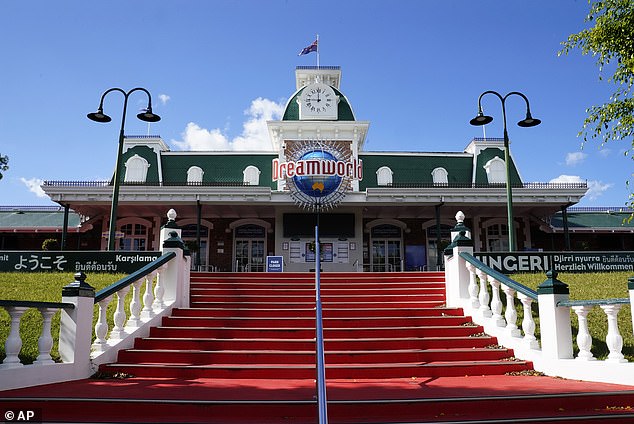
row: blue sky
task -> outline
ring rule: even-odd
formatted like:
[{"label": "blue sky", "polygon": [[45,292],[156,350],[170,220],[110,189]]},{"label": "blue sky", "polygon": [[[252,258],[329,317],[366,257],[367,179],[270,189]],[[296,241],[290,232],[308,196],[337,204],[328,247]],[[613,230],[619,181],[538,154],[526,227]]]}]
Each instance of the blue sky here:
[{"label": "blue sky", "polygon": [[[10,157],[10,167],[0,182],[0,205],[52,205],[38,190],[40,180],[101,180],[110,178],[114,167],[123,98],[113,93],[106,98],[104,111],[114,118],[110,124],[94,124],[85,115],[96,110],[101,94],[110,87],[145,87],[152,93],[154,109],[163,119],[149,128],[149,133],[161,135],[172,149],[266,149],[266,119],[276,119],[295,87],[294,72],[296,65],[316,65],[316,53],[300,57],[296,54],[319,34],[321,65],[339,65],[342,69],[341,89],[352,104],[357,119],[371,121],[365,150],[428,151],[462,151],[473,137],[482,137],[483,129],[468,124],[477,111],[477,97],[486,90],[521,91],[529,98],[533,115],[544,122],[536,128],[519,128],[514,123],[524,118],[524,104],[518,97],[507,100],[507,114],[512,153],[525,182],[587,181],[592,189],[579,206],[623,206],[628,200],[627,180],[632,176],[632,160],[623,153],[630,145],[592,142],[582,147],[578,134],[588,106],[606,101],[615,87],[600,79],[593,59],[576,52],[559,58],[560,42],[586,27],[587,2],[583,0],[376,1],[369,0],[137,1],[105,1],[0,1],[0,153]],[[134,116],[147,100],[138,93],[131,95],[125,133],[133,135],[148,134],[148,126]],[[496,119],[485,128],[487,137],[502,137],[500,101],[489,95],[483,101],[485,112]]]}]

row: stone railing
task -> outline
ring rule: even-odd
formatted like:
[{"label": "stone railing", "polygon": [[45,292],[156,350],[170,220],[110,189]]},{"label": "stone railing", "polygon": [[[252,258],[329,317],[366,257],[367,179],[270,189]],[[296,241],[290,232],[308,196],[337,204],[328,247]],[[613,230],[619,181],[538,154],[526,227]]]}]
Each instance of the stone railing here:
[{"label": "stone railing", "polygon": [[[85,273],[76,273],[74,282],[63,288],[61,303],[0,300],[0,306],[7,310],[11,317],[10,333],[5,343],[6,358],[0,366],[0,390],[85,378],[93,374],[100,364],[111,362],[115,360],[119,350],[131,347],[135,338],[147,336],[150,327],[159,323],[163,316],[169,315],[173,307],[188,307],[189,300],[190,259],[179,236],[179,230],[167,226],[164,230],[169,237],[162,235],[163,255],[142,268],[97,293],[86,281]],[[31,308],[38,308],[44,320],[43,330],[38,342],[39,354],[33,365],[23,365],[18,357],[22,344],[19,330],[22,313]],[[53,362],[50,353],[53,343],[51,332],[51,318],[61,309],[59,343],[60,363]],[[114,324],[110,329],[106,317],[107,306],[113,301],[117,302],[113,318]],[[97,322],[93,330],[92,326],[95,309],[97,310]],[[131,290],[133,295],[125,297]]]},{"label": "stone railing", "polygon": [[[532,361],[535,369],[548,375],[574,379],[631,385],[634,380],[634,363],[629,363],[622,354],[623,340],[618,327],[617,314],[623,304],[634,304],[634,277],[628,280],[629,298],[579,301],[569,301],[569,287],[557,279],[557,272],[548,271],[546,280],[535,291],[520,284],[489,267],[474,257],[472,243],[461,220],[452,233],[453,242],[446,251],[446,284],[447,306],[464,308],[465,314],[472,316],[474,322],[484,327],[485,332],[498,339],[498,343],[514,350],[515,357]],[[597,360],[590,351],[592,340],[587,323],[587,314],[593,308],[598,306],[605,312],[608,325],[608,330],[605,342],[609,350],[607,360]],[[580,354],[574,357],[573,346],[571,308],[578,318],[579,328],[576,339]],[[517,307],[521,304],[523,319],[518,323]],[[539,340],[535,335],[539,325]],[[632,319],[634,327],[634,313]]]}]

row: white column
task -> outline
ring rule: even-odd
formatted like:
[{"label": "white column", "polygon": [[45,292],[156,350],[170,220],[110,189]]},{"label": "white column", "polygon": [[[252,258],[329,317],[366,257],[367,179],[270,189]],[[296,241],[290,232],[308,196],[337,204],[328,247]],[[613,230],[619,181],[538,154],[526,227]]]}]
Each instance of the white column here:
[{"label": "white column", "polygon": [[593,306],[589,305],[583,305],[579,306],[573,306],[572,308],[578,319],[578,325],[577,344],[579,348],[579,353],[576,359],[582,361],[592,361],[596,359],[591,352],[592,338],[589,332],[587,317],[588,313],[592,310]]},{"label": "white column", "polygon": [[492,288],[492,298],[491,303],[492,319],[497,327],[505,327],[506,323],[504,318],[501,313],[503,306],[500,297],[500,287],[501,283],[497,280],[491,276],[487,276],[488,281]]},{"label": "white column", "polygon": [[53,338],[51,334],[51,323],[53,315],[57,312],[57,309],[51,308],[44,308],[40,309],[43,320],[43,325],[42,332],[38,340],[38,356],[34,362],[34,364],[45,365],[54,363],[50,354],[51,349],[53,345]]},{"label": "white column", "polygon": [[22,342],[19,329],[21,316],[30,308],[24,307],[19,307],[5,307],[10,316],[11,323],[8,337],[5,342],[5,352],[6,356],[2,364],[0,364],[0,369],[22,367],[22,365],[18,356],[22,346]]},{"label": "white column", "polygon": [[628,362],[622,353],[623,340],[618,327],[618,313],[621,307],[621,304],[613,304],[609,305],[600,305],[601,309],[606,313],[608,321],[608,332],[606,338],[606,343],[610,352],[606,361],[621,363]]},{"label": "white column", "polygon": [[505,312],[506,328],[506,332],[512,337],[521,337],[521,333],[517,325],[517,321],[518,315],[515,306],[515,295],[516,291],[508,286],[502,287],[506,297],[506,308]]}]

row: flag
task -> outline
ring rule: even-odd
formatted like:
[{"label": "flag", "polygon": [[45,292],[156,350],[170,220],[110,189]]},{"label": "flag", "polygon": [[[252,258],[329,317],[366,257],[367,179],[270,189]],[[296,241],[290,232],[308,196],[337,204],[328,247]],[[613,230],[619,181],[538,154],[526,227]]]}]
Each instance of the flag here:
[{"label": "flag", "polygon": [[318,48],[318,40],[315,40],[312,44],[302,49],[298,55],[299,56],[308,54],[312,52],[317,52]]}]

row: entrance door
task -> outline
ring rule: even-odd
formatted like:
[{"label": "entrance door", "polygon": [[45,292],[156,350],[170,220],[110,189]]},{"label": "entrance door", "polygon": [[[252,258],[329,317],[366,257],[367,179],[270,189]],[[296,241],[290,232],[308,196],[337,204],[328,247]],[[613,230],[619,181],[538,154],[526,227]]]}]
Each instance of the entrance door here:
[{"label": "entrance door", "polygon": [[263,272],[265,263],[264,252],[264,240],[246,239],[236,240],[236,267],[235,271],[240,272]]},{"label": "entrance door", "polygon": [[375,240],[372,241],[372,272],[392,272],[401,271],[401,240]]}]

